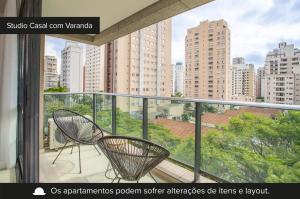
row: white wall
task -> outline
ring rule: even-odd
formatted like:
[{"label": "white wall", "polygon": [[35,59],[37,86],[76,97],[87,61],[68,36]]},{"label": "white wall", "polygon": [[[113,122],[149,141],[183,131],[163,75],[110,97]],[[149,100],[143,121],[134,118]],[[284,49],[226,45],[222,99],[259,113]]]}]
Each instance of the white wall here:
[{"label": "white wall", "polygon": [[[11,168],[15,166],[16,154],[16,143],[17,121],[17,74],[18,68],[17,39],[17,35],[8,35],[0,34],[0,169],[4,169]],[[16,1],[7,1],[6,8],[5,6],[4,16],[16,16]]]},{"label": "white wall", "polygon": [[182,64],[181,65],[177,65],[176,63],[175,68],[175,92],[179,92],[183,94],[184,94],[184,68]]},{"label": "white wall", "polygon": [[70,92],[83,92],[83,62],[82,51],[81,47],[73,47],[72,45],[70,53],[70,88]]},{"label": "white wall", "polygon": [[[62,50],[61,71],[61,75],[63,75],[64,82],[62,80],[63,86],[65,86],[70,90],[68,91],[74,93],[79,92],[83,92],[83,63],[82,48],[75,42],[67,41],[66,43],[66,47]],[[64,53],[68,51],[67,55]],[[66,61],[66,63],[63,62]]]}]

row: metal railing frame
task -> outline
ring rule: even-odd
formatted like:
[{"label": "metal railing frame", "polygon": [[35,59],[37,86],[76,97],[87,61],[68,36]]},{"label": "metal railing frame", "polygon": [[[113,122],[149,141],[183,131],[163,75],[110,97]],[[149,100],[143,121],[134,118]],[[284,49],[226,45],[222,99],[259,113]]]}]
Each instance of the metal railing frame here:
[{"label": "metal railing frame", "polygon": [[[96,97],[98,95],[104,95],[112,97],[112,135],[117,135],[116,123],[117,97],[141,98],[143,101],[143,105],[142,109],[143,115],[142,122],[143,126],[142,131],[142,138],[148,140],[148,103],[149,99],[175,101],[183,103],[191,102],[196,104],[195,105],[195,144],[194,170],[194,178],[193,182],[199,182],[201,173],[207,176],[220,182],[226,182],[226,180],[221,179],[204,171],[201,171],[201,119],[202,105],[205,104],[232,105],[230,106],[242,106],[260,108],[265,108],[285,110],[295,110],[300,111],[300,105],[271,104],[267,103],[245,102],[234,101],[216,100],[198,99],[184,98],[164,97],[146,96],[125,94],[109,93],[100,92],[96,93],[45,93],[45,95],[92,95],[93,101],[93,119],[96,123],[96,106],[97,102]],[[191,167],[191,166],[177,160],[173,160],[179,163],[186,166]]]}]

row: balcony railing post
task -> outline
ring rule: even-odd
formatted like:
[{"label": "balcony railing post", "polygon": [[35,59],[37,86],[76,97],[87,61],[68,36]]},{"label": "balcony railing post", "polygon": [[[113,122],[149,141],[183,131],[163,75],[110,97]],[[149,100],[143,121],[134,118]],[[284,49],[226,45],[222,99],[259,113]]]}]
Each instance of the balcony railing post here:
[{"label": "balcony railing post", "polygon": [[116,96],[114,95],[112,95],[112,135],[116,135]]},{"label": "balcony railing post", "polygon": [[194,171],[194,182],[198,182],[200,178],[200,172],[201,154],[201,120],[202,104],[199,102],[197,102],[196,105],[195,122],[195,154]]},{"label": "balcony railing post", "polygon": [[93,97],[93,107],[92,105],[93,111],[93,122],[96,123],[96,95],[94,92]]},{"label": "balcony railing post", "polygon": [[143,125],[142,123],[143,127],[143,139],[149,140],[148,139],[148,98],[143,98]]}]

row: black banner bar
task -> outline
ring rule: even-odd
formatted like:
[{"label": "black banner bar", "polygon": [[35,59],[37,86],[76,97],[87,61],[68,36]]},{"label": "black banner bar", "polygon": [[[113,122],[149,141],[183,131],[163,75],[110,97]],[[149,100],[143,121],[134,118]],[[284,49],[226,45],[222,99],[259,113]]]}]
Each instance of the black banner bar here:
[{"label": "black banner bar", "polygon": [[138,184],[134,183],[106,184],[84,184],[80,183],[76,184],[49,184],[0,184],[0,199],[20,198],[20,197],[28,199],[32,198],[59,199],[77,199],[120,198],[173,198],[187,198],[216,199],[214,198],[231,199],[235,198],[244,199],[253,199],[257,198],[262,199],[287,198],[298,198],[300,195],[300,184],[221,184],[213,183],[209,184],[205,183],[178,184]]},{"label": "black banner bar", "polygon": [[100,17],[0,17],[0,34],[99,34],[100,30]]}]

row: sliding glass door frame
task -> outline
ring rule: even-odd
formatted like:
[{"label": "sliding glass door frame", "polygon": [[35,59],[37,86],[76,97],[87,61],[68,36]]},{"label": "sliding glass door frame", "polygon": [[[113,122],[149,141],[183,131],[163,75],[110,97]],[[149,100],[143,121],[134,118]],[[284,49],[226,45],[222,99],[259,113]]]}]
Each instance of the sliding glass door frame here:
[{"label": "sliding glass door frame", "polygon": [[[16,173],[18,182],[29,183],[35,183],[39,182],[39,132],[40,86],[40,59],[41,39],[41,35],[37,34],[20,34],[18,37],[18,57],[19,61],[18,72],[18,135],[17,160]],[[19,17],[40,17],[41,15],[42,1],[38,0],[23,0],[20,7],[19,13]]]}]

